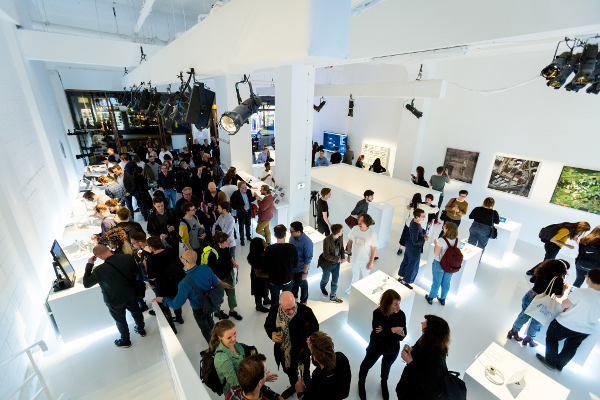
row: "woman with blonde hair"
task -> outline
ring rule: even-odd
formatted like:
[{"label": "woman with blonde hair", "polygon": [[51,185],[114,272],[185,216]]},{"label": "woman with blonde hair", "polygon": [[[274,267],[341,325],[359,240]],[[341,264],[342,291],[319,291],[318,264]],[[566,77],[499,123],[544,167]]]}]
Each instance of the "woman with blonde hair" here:
[{"label": "woman with blonde hair", "polygon": [[494,224],[499,224],[500,221],[498,212],[493,209],[495,202],[494,198],[488,197],[484,201],[482,206],[474,208],[470,213],[469,218],[474,220],[469,230],[470,234],[468,239],[468,243],[474,246],[476,246],[482,249],[482,255],[491,236]]},{"label": "woman with blonde hair", "polygon": [[597,226],[590,234],[585,236],[578,242],[579,244],[578,255],[575,262],[576,268],[576,278],[573,286],[580,288],[590,270],[600,268],[600,226]]},{"label": "woman with blonde hair", "polygon": [[366,394],[365,381],[369,371],[381,356],[383,356],[381,368],[381,383],[382,395],[385,400],[389,400],[389,394],[387,383],[391,367],[397,358],[400,350],[400,343],[404,338],[406,334],[406,318],[404,313],[400,308],[401,297],[394,289],[388,289],[382,295],[380,299],[378,308],[373,311],[372,328],[369,344],[366,350],[366,355],[360,366],[358,386],[359,386],[359,398],[362,400],[366,399]]},{"label": "woman with blonde hair", "polygon": [[[425,295],[427,302],[431,305],[434,298],[437,298],[441,305],[444,306],[447,294],[449,290],[451,279],[453,274],[443,270],[441,266],[441,261],[446,251],[450,246],[455,247],[458,245],[458,227],[453,222],[445,222],[443,229],[443,237],[434,240],[434,259],[432,263],[433,282],[432,283],[429,295]],[[440,287],[441,285],[441,295],[437,297]]]}]

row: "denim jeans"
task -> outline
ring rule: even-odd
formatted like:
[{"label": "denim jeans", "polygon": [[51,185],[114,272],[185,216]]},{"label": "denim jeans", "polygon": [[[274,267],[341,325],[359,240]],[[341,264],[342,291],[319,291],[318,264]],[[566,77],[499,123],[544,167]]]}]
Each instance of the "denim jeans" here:
[{"label": "denim jeans", "polygon": [[419,264],[421,253],[421,247],[408,245],[406,248],[404,255],[398,274],[399,276],[403,277],[404,282],[409,283],[413,283],[418,273],[419,268]]},{"label": "denim jeans", "polygon": [[536,320],[525,314],[525,311],[535,297],[536,295],[533,290],[529,290],[522,299],[522,310],[515,321],[513,325],[513,329],[518,332],[520,331],[524,324],[530,321],[529,325],[527,329],[527,337],[534,338],[540,330],[542,325]]},{"label": "denim jeans", "polygon": [[537,267],[542,264],[542,262],[551,259],[555,259],[559,252],[561,248],[561,247],[554,243],[550,242],[544,244],[545,253],[544,260],[532,268],[528,271],[532,274]]},{"label": "denim jeans", "polygon": [[124,341],[130,341],[130,335],[128,325],[126,318],[126,309],[130,312],[136,324],[140,328],[144,329],[144,318],[136,298],[134,296],[124,304],[115,307],[107,305],[110,313],[113,318],[120,333],[121,337]]},{"label": "denim jeans", "polygon": [[470,234],[468,239],[468,243],[474,246],[476,246],[482,249],[482,255],[489,240],[491,233],[491,226],[483,224],[477,222],[473,222],[469,230]]},{"label": "denim jeans", "polygon": [[175,208],[175,206],[177,199],[177,193],[175,189],[168,189],[164,191],[164,193],[165,197],[170,201],[169,206],[170,204],[170,208]]},{"label": "denim jeans", "polygon": [[291,291],[293,286],[293,280],[283,285],[277,285],[273,284],[269,281],[268,286],[271,296],[271,305],[275,305],[279,304],[279,300],[280,294],[283,291]]},{"label": "denim jeans", "polygon": [[[446,216],[442,222],[442,225],[446,223],[444,222],[452,222],[452,223],[456,224],[457,228],[458,228],[461,222],[461,220],[454,220]],[[443,229],[442,229],[440,233],[439,238],[441,238],[442,237],[444,232]]]},{"label": "denim jeans", "polygon": [[320,283],[320,287],[323,291],[329,281],[330,274],[332,278],[331,285],[330,298],[335,298],[337,291],[338,283],[340,268],[341,263],[332,264],[330,268],[323,268],[322,278]]},{"label": "denim jeans", "polygon": [[430,291],[429,296],[431,298],[436,298],[441,285],[441,292],[440,299],[445,300],[449,290],[451,281],[453,274],[444,271],[441,266],[440,262],[436,260],[433,260],[432,267],[433,280]]},{"label": "denim jeans", "polygon": [[[546,359],[551,365],[555,366],[558,370],[562,370],[574,356],[579,346],[583,340],[590,335],[573,331],[565,327],[555,320],[552,320],[547,331],[546,342]],[[564,340],[565,340],[562,350],[559,354],[558,352],[558,342]]]},{"label": "denim jeans", "polygon": [[212,329],[214,326],[214,322],[213,317],[211,313],[204,313],[202,309],[193,309],[193,314],[198,326],[200,329],[203,336],[208,343],[210,343]]},{"label": "denim jeans", "polygon": [[365,381],[369,371],[378,360],[380,356],[383,356],[381,367],[381,381],[387,381],[391,367],[397,358],[400,351],[394,351],[389,353],[385,353],[378,350],[374,348],[374,346],[369,345],[366,350],[366,354],[365,357],[361,363],[359,371],[359,385]]},{"label": "denim jeans", "polygon": [[573,284],[573,286],[580,288],[581,286],[584,282],[586,278],[588,271],[577,267],[576,270],[576,278]]},{"label": "denim jeans", "polygon": [[300,303],[306,304],[308,297],[308,285],[307,280],[302,280],[303,272],[295,273],[294,274],[292,289],[293,296],[298,298],[298,291],[302,292],[301,293],[300,298]]}]

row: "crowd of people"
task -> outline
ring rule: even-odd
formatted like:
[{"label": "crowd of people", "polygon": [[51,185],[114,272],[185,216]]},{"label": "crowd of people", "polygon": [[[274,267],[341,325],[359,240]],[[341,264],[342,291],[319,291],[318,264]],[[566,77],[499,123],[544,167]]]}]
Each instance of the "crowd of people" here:
[{"label": "crowd of people", "polygon": [[[87,265],[83,281],[85,288],[100,283],[106,304],[121,334],[114,345],[127,348],[132,344],[125,316],[127,309],[135,320],[134,332],[145,337],[144,312],[154,313],[145,301],[146,283],[154,292],[154,299],[176,334],[176,323],[183,324],[182,308],[188,300],[214,363],[218,389],[228,399],[269,399],[288,398],[295,392],[300,399],[344,399],[350,392],[352,373],[347,356],[335,349],[334,340],[320,329],[317,318],[307,303],[309,297],[307,277],[313,257],[313,243],[299,221],[269,229],[274,207],[269,184],[261,185],[258,197],[232,166],[224,174],[218,163],[218,140],[199,145],[197,141],[175,157],[166,146],[158,154],[150,149],[120,155],[123,165],[108,165],[109,176],[100,179],[106,186],[104,194],[84,193],[100,223],[100,232],[92,238],[98,242]],[[592,332],[600,316],[600,226],[584,237],[590,226],[585,222],[550,225],[539,234],[547,250],[543,261],[528,272],[534,285],[523,297],[522,308],[507,336],[525,345],[538,346],[534,339],[543,324],[527,313],[530,305],[543,293],[564,297],[561,312],[548,328],[546,354],[536,356],[550,369],[561,370],[573,357],[580,343]],[[442,226],[440,237],[434,240],[433,281],[425,299],[445,305],[453,274],[461,268],[458,228],[465,215],[472,219],[468,243],[484,250],[500,219],[491,196],[469,212],[466,189],[447,201],[441,213],[445,185],[451,181],[443,166],[426,182],[423,167],[418,167],[412,183],[442,192],[436,207],[433,196],[416,193],[408,206],[398,254],[403,254],[398,281],[412,290],[424,244],[429,241],[429,232],[434,223]],[[399,355],[406,364],[395,390],[399,399],[438,398],[444,389],[440,383],[448,371],[445,360],[449,353],[450,327],[440,316],[425,315],[418,341],[401,349],[408,323],[401,307],[401,295],[391,288],[383,293],[373,314],[369,343],[358,373],[358,390],[361,400],[366,399],[366,376],[381,356],[381,391],[383,399],[389,399],[388,381],[390,369]],[[368,209],[376,194],[367,189],[345,222],[351,229],[345,246],[342,225],[329,219],[330,188],[322,188],[317,204],[316,229],[325,236],[317,265],[323,271],[319,286],[324,297],[336,305],[344,301],[336,297],[341,264],[347,260],[352,266],[352,284],[369,275],[376,260],[378,241]],[[265,385],[279,378],[266,369],[266,356],[253,347],[238,342],[234,320],[239,321],[237,285],[241,270],[235,255],[238,236],[240,245],[249,244],[250,285],[257,312],[265,313],[264,331],[274,346],[274,361],[287,376],[291,387],[280,395]],[[589,287],[572,292],[564,281],[570,263],[555,257],[569,238],[579,242],[576,287],[585,281]],[[313,151],[316,166],[353,160],[353,156],[344,158],[336,151],[329,162],[318,145]],[[139,223],[133,221],[133,198],[147,224],[147,234]],[[265,173],[261,180],[274,185],[267,152],[263,153]],[[256,232],[260,237],[252,238],[250,222],[256,212],[258,219]],[[518,336],[527,323],[527,337]],[[221,310],[226,295],[228,310]],[[558,342],[566,340],[559,353]],[[104,262],[94,267],[97,258]],[[179,256],[180,244],[185,251]]]}]

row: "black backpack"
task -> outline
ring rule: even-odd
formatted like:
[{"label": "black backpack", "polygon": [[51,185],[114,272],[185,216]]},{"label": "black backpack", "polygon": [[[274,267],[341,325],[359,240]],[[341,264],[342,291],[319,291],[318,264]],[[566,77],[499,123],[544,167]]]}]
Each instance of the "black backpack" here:
[{"label": "black backpack", "polygon": [[445,371],[442,376],[436,399],[445,400],[467,400],[467,389],[463,380],[459,378],[460,373],[448,370],[446,363],[446,357],[442,356],[444,364]]},{"label": "black backpack", "polygon": [[579,248],[579,253],[576,260],[576,266],[580,269],[585,271],[589,271],[593,269],[600,268],[600,248],[597,246],[586,246],[580,243]]},{"label": "black backpack", "polygon": [[543,243],[549,243],[552,238],[557,234],[560,229],[560,224],[552,224],[541,229],[539,233],[539,237]]},{"label": "black backpack", "polygon": [[203,383],[214,392],[219,395],[223,395],[223,391],[224,385],[220,380],[218,376],[217,372],[214,366],[214,360],[215,354],[222,351],[211,352],[208,348],[205,350],[201,351],[200,356],[201,356],[200,369],[200,376],[202,383]]}]

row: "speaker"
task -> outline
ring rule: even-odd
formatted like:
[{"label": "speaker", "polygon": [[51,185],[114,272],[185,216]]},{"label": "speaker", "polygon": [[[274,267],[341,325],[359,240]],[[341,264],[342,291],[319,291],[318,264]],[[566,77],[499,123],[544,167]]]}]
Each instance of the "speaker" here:
[{"label": "speaker", "polygon": [[150,105],[151,96],[148,90],[149,89],[145,89],[141,92],[139,102],[139,107],[138,105],[139,110],[146,110]]},{"label": "speaker", "polygon": [[200,130],[208,127],[208,123],[215,98],[215,93],[205,88],[204,83],[195,83],[190,96],[189,104],[185,118],[186,122],[194,124]]}]

